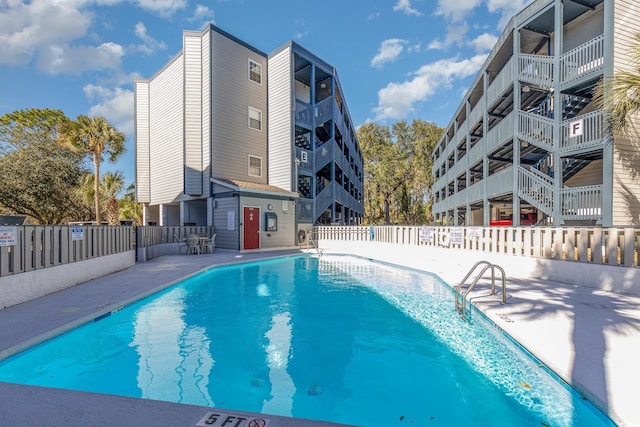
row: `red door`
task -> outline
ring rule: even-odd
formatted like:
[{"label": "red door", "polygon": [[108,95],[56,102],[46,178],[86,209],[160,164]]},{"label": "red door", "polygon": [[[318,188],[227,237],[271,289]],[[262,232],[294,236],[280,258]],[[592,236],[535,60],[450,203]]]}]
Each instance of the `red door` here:
[{"label": "red door", "polygon": [[259,249],[259,237],[260,213],[260,209],[256,207],[244,207],[244,249]]}]

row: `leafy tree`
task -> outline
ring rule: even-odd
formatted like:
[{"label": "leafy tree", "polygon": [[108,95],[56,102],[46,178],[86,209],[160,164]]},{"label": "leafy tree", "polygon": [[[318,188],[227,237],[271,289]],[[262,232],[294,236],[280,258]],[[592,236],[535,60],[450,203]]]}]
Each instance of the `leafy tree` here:
[{"label": "leafy tree", "polygon": [[132,183],[126,190],[127,192],[119,202],[120,208],[120,215],[122,219],[129,220],[133,220],[134,225],[142,225],[143,223],[142,219],[143,215],[142,204],[136,201],[135,188],[135,183]]},{"label": "leafy tree", "polygon": [[432,162],[431,153],[443,131],[437,125],[419,120],[409,123],[402,121],[388,127],[372,123],[364,124],[358,131],[358,138],[362,148],[365,161],[364,169],[365,177],[365,221],[371,223],[383,222],[387,224],[392,223],[418,224],[429,222],[431,218],[431,188],[433,181],[431,170]]},{"label": "leafy tree", "polygon": [[[105,205],[106,209],[106,214],[109,225],[119,225],[119,202],[117,197],[124,187],[124,176],[122,172],[108,172],[104,174],[99,185],[99,190],[98,195],[101,205]],[[92,174],[86,174],[82,179],[80,185],[77,190],[77,194],[84,204],[90,206],[94,203],[95,197],[95,176]]]},{"label": "leafy tree", "polygon": [[109,162],[115,162],[125,150],[124,142],[125,138],[124,134],[115,129],[105,118],[98,116],[94,117],[90,117],[86,115],[80,115],[73,121],[69,121],[65,122],[61,129],[59,140],[62,145],[70,148],[75,151],[92,157],[94,169],[94,192],[95,220],[97,224],[101,224],[100,205],[100,165],[103,159],[103,154],[108,155]]},{"label": "leafy tree", "polygon": [[72,196],[73,190],[78,184],[80,177],[86,172],[82,156],[56,144],[59,126],[67,119],[60,110],[38,109],[14,111],[0,118],[0,205],[16,214],[27,215],[39,223],[57,224],[62,222],[75,213],[78,202]]}]

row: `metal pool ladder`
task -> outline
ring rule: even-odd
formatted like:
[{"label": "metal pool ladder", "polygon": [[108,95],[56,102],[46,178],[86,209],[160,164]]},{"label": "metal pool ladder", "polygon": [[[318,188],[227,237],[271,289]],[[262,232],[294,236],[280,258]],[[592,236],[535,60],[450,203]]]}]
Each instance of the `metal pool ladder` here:
[{"label": "metal pool ladder", "polygon": [[[455,309],[462,318],[465,318],[466,314],[466,304],[467,296],[471,291],[482,276],[488,269],[491,269],[491,295],[495,295],[495,270],[497,269],[501,272],[502,288],[502,303],[507,303],[506,282],[506,276],[503,268],[487,261],[479,261],[471,268],[467,274],[455,288]],[[468,278],[483,264],[482,270],[477,275],[466,291],[462,292]]]}]

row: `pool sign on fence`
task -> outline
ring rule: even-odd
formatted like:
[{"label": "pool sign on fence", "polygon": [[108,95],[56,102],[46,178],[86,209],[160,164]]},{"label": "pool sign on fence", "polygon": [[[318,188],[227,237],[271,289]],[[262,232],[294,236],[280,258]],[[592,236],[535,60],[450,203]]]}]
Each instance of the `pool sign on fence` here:
[{"label": "pool sign on fence", "polygon": [[220,412],[207,412],[203,418],[195,425],[199,427],[268,427],[270,420],[266,418],[261,418],[250,416]]},{"label": "pool sign on fence", "polygon": [[0,246],[15,246],[17,243],[17,226],[0,226]]},{"label": "pool sign on fence", "polygon": [[75,227],[71,227],[72,239],[73,241],[82,240],[83,240],[84,230],[84,228],[80,226],[73,226]]}]

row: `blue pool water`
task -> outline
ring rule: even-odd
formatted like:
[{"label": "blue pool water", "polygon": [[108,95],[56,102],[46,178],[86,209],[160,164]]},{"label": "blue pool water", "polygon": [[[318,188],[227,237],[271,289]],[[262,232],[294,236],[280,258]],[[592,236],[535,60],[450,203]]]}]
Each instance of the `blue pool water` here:
[{"label": "blue pool water", "polygon": [[463,322],[454,311],[452,291],[435,276],[351,257],[333,256],[314,257],[302,256],[215,268],[103,318],[69,332],[0,363],[0,381],[100,392],[237,410],[250,411],[370,426],[434,425],[451,426],[605,426],[613,424],[577,394],[553,378],[478,314]]}]

